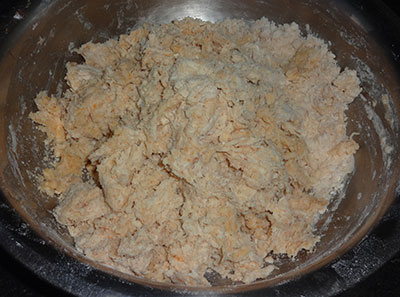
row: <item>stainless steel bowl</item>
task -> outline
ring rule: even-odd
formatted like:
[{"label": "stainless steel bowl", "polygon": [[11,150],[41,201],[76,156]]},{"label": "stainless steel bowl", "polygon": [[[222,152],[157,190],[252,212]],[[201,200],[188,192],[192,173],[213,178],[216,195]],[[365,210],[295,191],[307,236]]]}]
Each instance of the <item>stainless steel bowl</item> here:
[{"label": "stainless steel bowl", "polygon": [[[147,0],[113,0],[59,1],[38,1],[36,7],[2,47],[0,66],[0,176],[1,190],[16,210],[40,236],[71,256],[98,269],[132,282],[169,290],[207,291],[214,292],[242,292],[268,287],[303,276],[331,262],[359,242],[381,218],[395,197],[400,171],[399,146],[399,75],[387,46],[374,34],[370,25],[347,1],[285,0]],[[72,239],[66,231],[56,223],[50,212],[57,202],[39,192],[33,175],[40,173],[44,166],[42,161],[45,155],[44,135],[36,130],[27,115],[36,109],[33,100],[40,90],[46,89],[52,94],[60,94],[66,87],[64,81],[66,61],[82,61],[71,49],[89,41],[101,42],[127,32],[144,22],[164,23],[187,16],[213,21],[229,18],[256,19],[264,16],[278,23],[297,22],[305,32],[307,23],[312,32],[330,43],[330,50],[334,52],[341,67],[356,69],[362,82],[363,92],[350,106],[348,113],[348,134],[354,133],[360,148],[356,155],[356,169],[347,186],[343,197],[338,196],[319,223],[319,228],[322,239],[313,253],[302,253],[293,261],[282,257],[279,262],[279,269],[265,280],[246,285],[234,285],[215,279],[215,285],[210,288],[188,287],[153,282],[118,272],[91,261],[75,250]]]}]

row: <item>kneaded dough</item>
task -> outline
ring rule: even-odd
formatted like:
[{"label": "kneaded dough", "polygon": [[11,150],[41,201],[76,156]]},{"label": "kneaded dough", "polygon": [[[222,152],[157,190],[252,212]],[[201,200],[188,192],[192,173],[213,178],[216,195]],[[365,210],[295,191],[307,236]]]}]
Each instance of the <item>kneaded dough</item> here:
[{"label": "kneaded dough", "polygon": [[40,188],[49,195],[58,195],[60,204],[53,211],[58,222],[66,226],[75,240],[76,247],[88,257],[119,270],[156,281],[196,285],[210,285],[204,276],[208,270],[220,274],[222,278],[248,283],[267,276],[275,267],[270,254],[286,254],[293,257],[302,249],[311,251],[319,239],[312,228],[355,165],[353,155],[359,146],[346,133],[346,117],[344,111],[360,92],[359,81],[354,70],[341,70],[325,42],[311,35],[303,36],[296,24],[277,25],[264,18],[254,21],[229,19],[215,23],[188,18],[162,25],[144,25],[127,35],[102,43],[86,43],[77,51],[85,60],[84,64],[68,63],[66,79],[70,88],[59,99],[40,92],[35,101],[39,110],[29,115],[47,135],[57,161],[43,172]]}]

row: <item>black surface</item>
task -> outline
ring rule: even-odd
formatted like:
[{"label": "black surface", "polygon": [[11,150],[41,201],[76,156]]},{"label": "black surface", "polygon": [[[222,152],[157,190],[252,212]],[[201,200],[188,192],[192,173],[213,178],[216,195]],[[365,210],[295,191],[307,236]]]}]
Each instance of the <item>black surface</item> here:
[{"label": "black surface", "polygon": [[20,296],[29,297],[57,296],[64,297],[72,297],[72,295],[66,293],[50,285],[45,281],[39,278],[23,266],[4,250],[0,247],[0,253],[1,257],[0,264],[0,296],[9,297],[16,297]]},{"label": "black surface", "polygon": [[[339,297],[400,297],[400,202],[398,197],[388,213],[374,231],[355,248],[335,263],[306,278],[310,287],[317,282],[326,287],[332,286],[332,291],[340,291],[356,281],[356,285],[336,296]],[[30,296],[34,297],[53,296],[71,296],[64,291],[51,285],[36,275],[46,276],[35,261],[27,261],[32,264],[28,269],[21,264],[5,250],[0,247],[0,296]],[[41,250],[49,250],[46,259],[56,273],[60,273],[61,268],[57,266],[58,261],[69,261],[59,252],[49,248],[47,244],[37,239],[26,224],[18,220],[17,216],[0,202],[0,216],[7,216],[8,227],[2,230],[0,239],[3,243],[7,240],[21,242],[12,248],[21,250],[11,250],[11,254],[23,256],[27,249],[26,245],[30,248]],[[3,38],[24,16],[25,11],[31,6],[30,1],[21,1],[17,0],[11,1],[0,0],[0,34]],[[114,279],[107,278],[102,274],[89,269],[85,276],[86,281],[92,285],[104,281],[104,286],[112,285],[119,282]],[[304,285],[295,282],[291,284],[285,284],[270,293],[274,295],[280,292],[284,293],[288,290],[294,290],[299,293],[304,291]],[[82,288],[82,292],[86,292],[86,296],[96,296],[94,291],[89,288]],[[72,287],[75,280],[72,275],[66,277],[70,277]],[[373,274],[363,279],[366,273],[374,272]],[[378,269],[382,262],[387,262],[382,267]],[[258,292],[257,296],[263,296],[263,292]],[[400,14],[399,7],[393,8]],[[13,229],[9,226],[17,226],[18,230]],[[313,293],[312,296],[318,296],[318,293]],[[342,286],[335,289],[334,286]],[[373,3],[378,1],[367,1]],[[139,292],[150,292],[145,290]],[[47,279],[52,278],[51,274]],[[32,252],[32,257],[36,256]],[[386,1],[390,5],[394,5]],[[387,34],[391,34],[390,30]]]}]

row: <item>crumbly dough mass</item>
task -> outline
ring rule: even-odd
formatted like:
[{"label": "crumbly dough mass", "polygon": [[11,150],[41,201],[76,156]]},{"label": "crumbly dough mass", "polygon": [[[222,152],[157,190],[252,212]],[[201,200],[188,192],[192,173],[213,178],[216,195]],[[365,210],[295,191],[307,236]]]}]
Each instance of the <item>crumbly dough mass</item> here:
[{"label": "crumbly dough mass", "polygon": [[163,25],[144,25],[127,35],[102,43],[85,43],[77,52],[85,58],[84,64],[68,63],[66,79],[70,88],[59,99],[40,92],[35,101],[39,110],[30,116],[46,134],[57,159],[51,167],[44,170],[40,187],[46,194],[59,196],[59,204],[53,212],[58,222],[66,226],[75,240],[76,247],[88,257],[119,270],[157,281],[197,285],[210,285],[203,274],[210,270],[218,273],[224,278],[247,283],[266,276],[275,268],[270,254],[284,254],[295,256],[301,249],[312,250],[319,238],[313,231],[313,226],[354,167],[354,154],[359,146],[346,133],[346,107],[361,92],[355,70],[340,69],[325,42],[311,35],[303,36],[296,24],[277,25],[264,18],[256,21],[230,19],[215,23],[188,18]]}]

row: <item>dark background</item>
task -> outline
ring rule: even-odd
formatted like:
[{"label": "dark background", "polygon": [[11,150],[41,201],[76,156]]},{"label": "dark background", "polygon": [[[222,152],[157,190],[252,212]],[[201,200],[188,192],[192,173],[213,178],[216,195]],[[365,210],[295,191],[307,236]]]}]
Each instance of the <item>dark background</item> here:
[{"label": "dark background", "polygon": [[[7,252],[0,248],[0,296],[3,297],[42,297],[46,296],[59,297],[71,296],[65,293],[43,281],[11,257]],[[400,297],[400,246],[399,251],[393,258],[371,275],[347,291],[336,297]],[[24,17],[24,10],[30,6],[30,1],[12,0],[0,0],[0,36],[3,37],[19,22],[18,17]],[[386,0],[385,3],[389,6],[400,16],[400,5],[396,4]],[[16,16],[11,19],[10,16]]]}]

